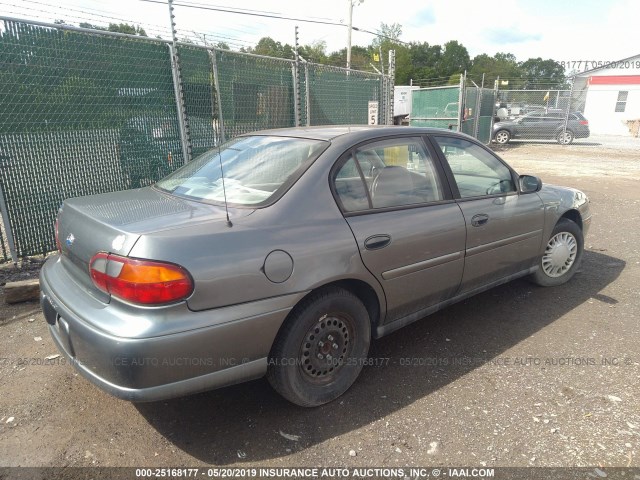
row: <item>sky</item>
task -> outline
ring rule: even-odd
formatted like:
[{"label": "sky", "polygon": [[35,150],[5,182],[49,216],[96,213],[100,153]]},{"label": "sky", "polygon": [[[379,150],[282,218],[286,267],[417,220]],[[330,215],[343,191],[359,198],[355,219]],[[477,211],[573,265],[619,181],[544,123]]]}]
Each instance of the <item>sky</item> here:
[{"label": "sky", "polygon": [[[353,26],[375,32],[382,22],[388,24],[399,23],[402,27],[401,40],[442,44],[450,40],[459,40],[468,50],[471,57],[483,53],[493,55],[498,52],[513,53],[520,62],[535,57],[550,58],[563,62],[585,62],[579,70],[592,61],[614,61],[640,54],[640,43],[637,36],[640,0],[582,0],[578,2],[555,0],[499,0],[495,5],[475,0],[351,0],[356,4],[353,8]],[[270,0],[175,0],[175,19],[180,37],[209,42],[225,41],[234,49],[255,45],[261,37],[268,36],[283,43],[294,44],[294,27],[298,25],[300,44],[326,41],[328,53],[344,48],[347,43],[349,0]],[[0,15],[51,22],[59,18],[76,25],[83,21],[104,25],[116,21],[139,24],[151,36],[169,37],[169,13],[165,0],[0,0]],[[286,20],[188,7],[184,4],[224,9],[228,8],[266,15],[293,17],[299,20]],[[376,37],[360,31],[353,31],[352,44],[366,46]],[[329,25],[301,21],[309,20],[339,24]]]}]

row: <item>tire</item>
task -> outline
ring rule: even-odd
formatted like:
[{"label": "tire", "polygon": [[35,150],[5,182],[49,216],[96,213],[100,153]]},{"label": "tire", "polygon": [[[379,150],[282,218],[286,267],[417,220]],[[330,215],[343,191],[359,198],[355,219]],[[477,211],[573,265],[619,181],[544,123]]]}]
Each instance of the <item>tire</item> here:
[{"label": "tire", "polygon": [[340,288],[332,287],[318,292],[305,299],[294,308],[281,329],[271,350],[268,362],[267,379],[275,390],[286,399],[299,406],[312,407],[327,403],[337,398],[347,391],[359,375],[367,356],[371,335],[371,326],[368,313],[362,302],[350,292]]},{"label": "tire", "polygon": [[583,254],[584,244],[583,233],[577,224],[570,220],[566,219],[560,219],[556,225],[541,257],[539,261],[539,269],[531,276],[531,280],[538,285],[546,287],[562,285],[571,279],[575,274],[581,263]]},{"label": "tire", "polygon": [[566,130],[565,132],[561,131],[556,135],[556,139],[558,143],[565,145],[571,144],[573,142],[574,138],[574,133],[570,130]]},{"label": "tire", "polygon": [[511,139],[511,135],[509,131],[503,129],[497,131],[494,136],[494,141],[499,144],[503,145],[508,143]]}]

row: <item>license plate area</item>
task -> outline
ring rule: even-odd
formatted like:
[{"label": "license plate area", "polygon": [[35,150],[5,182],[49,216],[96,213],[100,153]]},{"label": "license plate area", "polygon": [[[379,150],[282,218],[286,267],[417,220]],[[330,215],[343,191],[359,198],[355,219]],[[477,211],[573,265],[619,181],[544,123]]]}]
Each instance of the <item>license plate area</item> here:
[{"label": "license plate area", "polygon": [[48,298],[45,297],[42,303],[43,312],[46,320],[49,325],[55,326],[58,322],[59,316]]}]

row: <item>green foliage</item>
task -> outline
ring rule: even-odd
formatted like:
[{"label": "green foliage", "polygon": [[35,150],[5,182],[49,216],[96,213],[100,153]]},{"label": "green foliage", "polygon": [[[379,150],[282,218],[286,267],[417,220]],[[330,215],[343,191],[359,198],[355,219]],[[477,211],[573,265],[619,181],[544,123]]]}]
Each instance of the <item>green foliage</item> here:
[{"label": "green foliage", "polygon": [[387,24],[381,21],[380,27],[377,32],[378,36],[372,42],[372,48],[376,49],[385,42],[390,42],[395,44],[399,44],[399,41],[402,34],[402,27],[399,23]]},{"label": "green foliage", "polygon": [[251,53],[278,58],[293,59],[294,55],[293,47],[287,43],[283,45],[280,41],[276,41],[269,37],[262,37],[254,48],[249,47],[243,50],[247,53]]},{"label": "green foliage", "polygon": [[326,48],[327,48],[326,42],[322,40],[314,41],[311,45],[304,45],[299,48],[299,53],[305,60],[309,62],[318,63],[322,64],[327,62]]},{"label": "green foliage", "polygon": [[561,88],[565,86],[566,80],[564,68],[560,63],[550,59],[544,60],[540,57],[536,58],[531,58],[526,61],[519,64],[522,74],[523,82],[522,84],[523,88],[532,89]]},{"label": "green foliage", "polygon": [[121,33],[133,35],[143,36],[147,36],[145,30],[139,26],[136,26],[123,23],[118,24],[110,23],[107,30],[111,32]]},{"label": "green foliage", "polygon": [[[81,22],[78,26],[82,28],[85,28],[97,30],[107,31],[126,34],[142,36],[147,36],[146,31],[142,27],[134,25],[130,25],[125,23],[115,24],[117,23],[111,23],[106,27],[93,24],[86,22]],[[58,23],[63,24],[66,23],[62,20],[55,22]]]}]

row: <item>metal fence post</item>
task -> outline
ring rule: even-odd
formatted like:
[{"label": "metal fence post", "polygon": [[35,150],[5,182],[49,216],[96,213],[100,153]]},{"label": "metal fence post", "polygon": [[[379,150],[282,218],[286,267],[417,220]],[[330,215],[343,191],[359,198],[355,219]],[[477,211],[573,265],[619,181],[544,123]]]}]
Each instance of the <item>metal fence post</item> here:
[{"label": "metal fence post", "polygon": [[575,80],[575,76],[572,79],[566,106],[565,111],[563,127],[562,134],[562,140],[561,144],[566,144],[565,141],[568,123],[569,117],[574,86]]},{"label": "metal fence post", "polygon": [[458,108],[457,131],[461,132],[462,128],[463,108],[463,104],[465,96],[464,94],[465,86],[464,77],[465,74],[460,74],[459,91]]},{"label": "metal fence post", "polygon": [[220,88],[219,75],[217,66],[216,51],[215,49],[209,49],[208,52],[210,57],[212,68],[213,74],[214,86],[216,93],[216,101],[218,113],[219,144],[226,142],[226,137],[222,105],[222,101],[221,97]]},{"label": "metal fence post", "polygon": [[292,63],[294,95],[294,119],[296,127],[300,127],[302,122],[301,119],[301,102],[300,79],[300,57],[298,53],[298,26],[296,25],[294,30],[295,34],[294,49],[294,63]]},{"label": "metal fence post", "polygon": [[172,0],[168,0],[172,37],[173,42],[169,45],[169,49],[171,57],[172,74],[174,86],[174,91],[178,113],[178,121],[181,138],[184,162],[186,164],[191,160],[192,154],[192,149],[190,137],[189,123],[184,100],[184,94],[177,45],[178,41],[177,36],[176,25],[174,21],[173,5]]},{"label": "metal fence post", "polygon": [[[0,183],[0,213],[2,217],[2,220],[7,237],[7,241],[11,257],[13,263],[18,263],[18,257],[17,252],[15,246],[15,241],[9,218],[8,212],[2,187]],[[1,236],[1,230],[0,233]]]},{"label": "metal fence post", "polygon": [[394,97],[395,75],[396,71],[395,58],[395,50],[389,50],[389,57],[388,80],[387,84],[388,86],[388,101],[386,119],[386,125],[393,125],[393,107]]},{"label": "metal fence post", "polygon": [[482,105],[483,90],[481,88],[474,84],[476,88],[477,96],[476,109],[474,123],[474,135],[473,133],[474,138],[478,139],[479,128],[480,116]]},{"label": "metal fence post", "polygon": [[305,63],[305,104],[306,122],[306,126],[311,126],[311,118],[310,97],[310,89],[309,74],[309,70],[308,63]]}]

